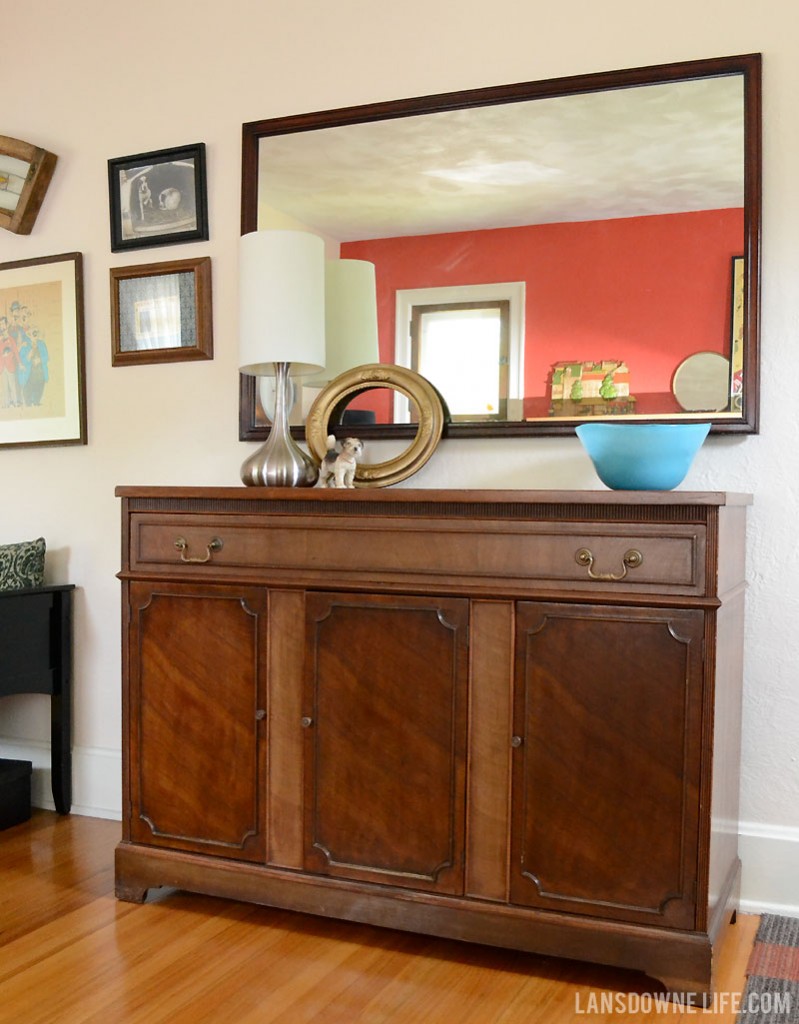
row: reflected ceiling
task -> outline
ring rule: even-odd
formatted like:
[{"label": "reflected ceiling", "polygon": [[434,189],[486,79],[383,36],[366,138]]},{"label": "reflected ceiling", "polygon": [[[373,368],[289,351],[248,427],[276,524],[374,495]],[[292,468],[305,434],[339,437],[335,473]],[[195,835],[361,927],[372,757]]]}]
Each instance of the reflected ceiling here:
[{"label": "reflected ceiling", "polygon": [[338,241],[537,224],[628,217],[744,206],[743,77],[730,75],[494,105],[270,136],[260,139],[259,181],[260,223],[272,207]]}]

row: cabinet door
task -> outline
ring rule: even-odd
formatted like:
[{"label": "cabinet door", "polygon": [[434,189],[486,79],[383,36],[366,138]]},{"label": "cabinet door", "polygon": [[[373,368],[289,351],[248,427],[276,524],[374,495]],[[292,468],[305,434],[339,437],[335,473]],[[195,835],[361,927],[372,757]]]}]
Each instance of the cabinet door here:
[{"label": "cabinet door", "polygon": [[464,854],[466,709],[468,601],[430,597],[312,594],[307,599],[307,643],[305,696],[305,868],[314,872],[438,892],[463,892]]},{"label": "cabinet door", "polygon": [[241,859],[264,860],[263,795],[263,759],[259,750],[264,717],[262,656],[266,593],[255,589],[135,583],[131,585],[129,721],[130,833],[133,841]]},{"label": "cabinet door", "polygon": [[694,927],[697,872],[704,612],[693,610],[523,603],[518,607],[514,730],[511,901],[535,907],[683,928]]}]

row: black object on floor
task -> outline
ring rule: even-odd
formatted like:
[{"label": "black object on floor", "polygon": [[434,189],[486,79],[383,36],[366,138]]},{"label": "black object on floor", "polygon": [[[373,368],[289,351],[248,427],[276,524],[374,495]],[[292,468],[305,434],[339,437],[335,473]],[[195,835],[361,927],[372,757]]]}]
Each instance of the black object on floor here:
[{"label": "black object on floor", "polygon": [[28,761],[0,759],[0,830],[5,829],[29,820],[31,816],[31,785],[32,763]]}]

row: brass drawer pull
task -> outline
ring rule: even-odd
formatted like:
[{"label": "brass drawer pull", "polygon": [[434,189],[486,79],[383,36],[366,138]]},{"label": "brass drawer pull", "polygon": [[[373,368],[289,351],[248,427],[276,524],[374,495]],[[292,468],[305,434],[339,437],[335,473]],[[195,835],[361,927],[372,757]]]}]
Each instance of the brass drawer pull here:
[{"label": "brass drawer pull", "polygon": [[206,556],[202,557],[187,557],[186,552],[188,548],[188,543],[184,537],[179,537],[175,540],[174,545],[180,552],[180,560],[185,563],[193,563],[202,564],[210,561],[213,553],[222,549],[223,543],[220,538],[214,537],[207,546]]},{"label": "brass drawer pull", "polygon": [[579,564],[587,567],[589,579],[603,581],[621,581],[627,576],[628,570],[639,567],[643,561],[643,554],[638,549],[629,549],[622,558],[623,570],[620,574],[611,573],[595,573],[592,568],[594,561],[594,554],[588,548],[580,548],[575,555],[575,561]]}]

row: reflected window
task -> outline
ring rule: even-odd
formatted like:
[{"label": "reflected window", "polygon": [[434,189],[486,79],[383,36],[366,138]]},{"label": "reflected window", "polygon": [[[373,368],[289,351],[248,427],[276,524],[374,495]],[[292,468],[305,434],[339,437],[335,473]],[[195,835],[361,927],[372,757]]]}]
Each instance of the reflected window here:
[{"label": "reflected window", "polygon": [[[396,291],[395,364],[413,369],[432,382],[447,404],[451,422],[519,420],[523,418],[525,321],[525,282],[499,282],[491,284],[456,285]],[[394,422],[409,423],[409,411],[404,396],[396,395],[394,405]]]},{"label": "reflected window", "polygon": [[509,343],[509,301],[464,302],[411,307],[411,367],[434,384],[445,397],[453,420],[503,420],[507,417]]}]

